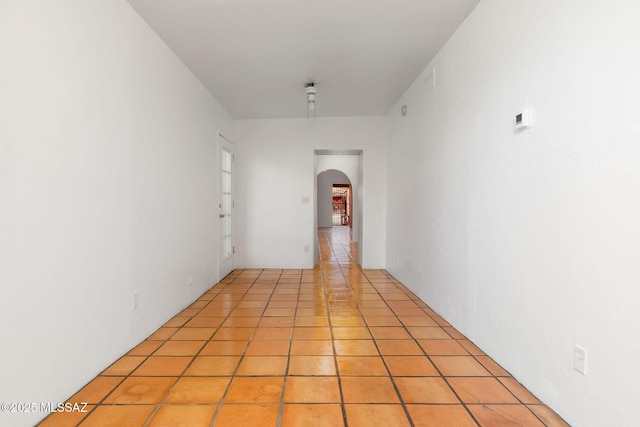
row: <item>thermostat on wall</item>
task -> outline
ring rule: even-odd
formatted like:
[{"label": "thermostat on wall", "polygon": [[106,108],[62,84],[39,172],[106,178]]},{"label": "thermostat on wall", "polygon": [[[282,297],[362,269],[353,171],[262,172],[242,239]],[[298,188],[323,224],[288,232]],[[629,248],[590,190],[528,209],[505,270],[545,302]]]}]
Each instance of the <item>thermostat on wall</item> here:
[{"label": "thermostat on wall", "polygon": [[531,108],[524,108],[520,113],[516,115],[515,124],[515,128],[518,129],[522,128],[524,129],[532,127],[532,113]]}]

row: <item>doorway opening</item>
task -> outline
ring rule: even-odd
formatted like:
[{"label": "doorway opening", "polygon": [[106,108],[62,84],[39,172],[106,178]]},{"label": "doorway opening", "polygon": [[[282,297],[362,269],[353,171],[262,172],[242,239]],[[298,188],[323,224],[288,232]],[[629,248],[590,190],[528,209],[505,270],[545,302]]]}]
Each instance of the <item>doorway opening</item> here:
[{"label": "doorway opening", "polygon": [[[353,253],[357,256],[357,263],[361,264],[366,247],[363,240],[363,227],[364,221],[363,208],[364,204],[363,195],[363,150],[315,150],[314,167],[316,178],[314,183],[315,203],[316,207],[315,211],[313,232],[315,236],[314,255],[317,263],[319,257],[317,233],[318,229],[332,227],[339,229],[349,236],[349,241],[361,249]],[[334,185],[336,193],[334,198]]]},{"label": "doorway opening", "polygon": [[333,184],[332,193],[332,226],[347,226],[351,227],[352,224],[351,220],[352,214],[352,196],[351,185],[347,184]]}]

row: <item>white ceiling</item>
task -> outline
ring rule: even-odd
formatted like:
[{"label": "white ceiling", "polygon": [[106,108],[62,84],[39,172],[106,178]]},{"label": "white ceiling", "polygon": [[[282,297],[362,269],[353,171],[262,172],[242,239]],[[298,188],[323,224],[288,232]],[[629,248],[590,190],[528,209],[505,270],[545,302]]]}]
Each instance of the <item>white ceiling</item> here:
[{"label": "white ceiling", "polygon": [[127,0],[236,119],[287,117],[306,117],[306,99],[304,85],[309,80],[318,80],[317,116],[383,115],[387,112],[477,4],[478,0]]}]

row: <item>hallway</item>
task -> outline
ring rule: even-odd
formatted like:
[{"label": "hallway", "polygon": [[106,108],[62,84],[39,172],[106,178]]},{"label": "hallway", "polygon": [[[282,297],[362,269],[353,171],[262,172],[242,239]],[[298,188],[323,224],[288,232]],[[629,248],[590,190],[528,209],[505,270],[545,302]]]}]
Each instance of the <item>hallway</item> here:
[{"label": "hallway", "polygon": [[319,230],[321,262],[314,270],[279,270],[247,269],[234,271],[75,394],[67,402],[88,402],[87,413],[56,413],[45,419],[39,426],[189,426],[458,426],[567,426],[504,370],[384,270],[361,270],[355,261],[357,246],[351,243],[347,226]]}]

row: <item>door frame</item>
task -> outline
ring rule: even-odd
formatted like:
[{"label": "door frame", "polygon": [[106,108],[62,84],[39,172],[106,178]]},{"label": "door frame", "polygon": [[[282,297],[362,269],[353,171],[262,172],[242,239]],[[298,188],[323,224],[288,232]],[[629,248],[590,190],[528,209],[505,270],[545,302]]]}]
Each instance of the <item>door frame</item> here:
[{"label": "door frame", "polygon": [[[236,268],[234,262],[235,250],[234,238],[235,234],[235,225],[234,216],[235,185],[234,172],[235,156],[233,148],[233,142],[227,138],[220,132],[218,132],[218,162],[217,167],[218,189],[217,193],[218,235],[218,282]],[[228,173],[230,182],[228,193],[224,191],[222,173]],[[230,164],[229,171],[225,170],[223,165],[224,157],[224,151],[230,155]],[[231,204],[227,208],[227,212],[223,212],[223,203],[225,193],[230,195],[227,202]],[[228,236],[223,225],[226,217],[230,221]],[[227,237],[229,238],[229,243],[225,242]]]}]

